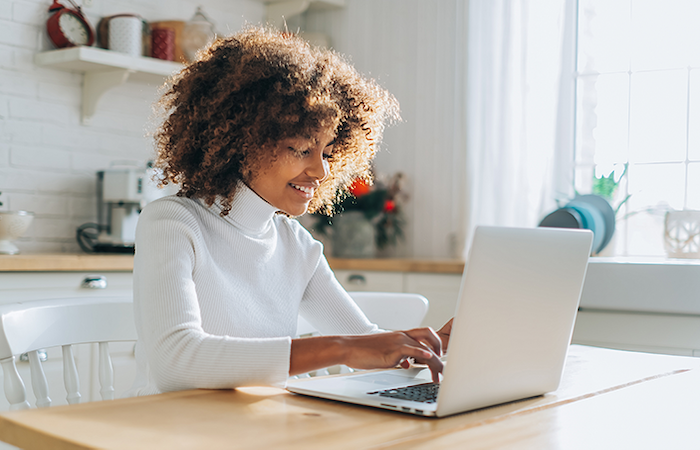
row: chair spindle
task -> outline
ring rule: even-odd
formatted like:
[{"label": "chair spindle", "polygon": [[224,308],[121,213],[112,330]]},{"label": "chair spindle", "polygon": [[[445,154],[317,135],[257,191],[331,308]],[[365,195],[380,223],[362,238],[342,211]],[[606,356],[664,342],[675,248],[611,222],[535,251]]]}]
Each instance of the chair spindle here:
[{"label": "chair spindle", "polygon": [[4,389],[6,397],[9,401],[11,410],[29,409],[30,405],[26,398],[26,393],[25,386],[17,370],[14,356],[1,360],[0,363],[2,366],[4,378]]},{"label": "chair spindle", "polygon": [[47,407],[51,405],[51,400],[49,396],[49,391],[47,379],[40,360],[40,356],[38,351],[32,351],[28,353],[31,375],[32,385],[36,398],[36,403],[37,407]]},{"label": "chair spindle", "polygon": [[66,398],[69,404],[80,403],[81,394],[79,392],[79,382],[78,373],[73,354],[72,345],[62,345],[64,382],[67,394]]},{"label": "chair spindle", "polygon": [[109,342],[101,342],[98,344],[99,348],[99,366],[98,370],[99,374],[99,380],[101,388],[100,392],[103,400],[113,400],[115,391],[114,386],[114,377],[113,366],[109,351]]}]

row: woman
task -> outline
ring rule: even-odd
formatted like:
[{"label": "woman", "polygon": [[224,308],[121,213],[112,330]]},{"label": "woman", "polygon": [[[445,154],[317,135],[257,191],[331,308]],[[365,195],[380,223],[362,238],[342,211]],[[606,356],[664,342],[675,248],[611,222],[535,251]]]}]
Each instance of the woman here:
[{"label": "woman", "polygon": [[[256,384],[283,385],[289,376],[339,364],[362,369],[407,365],[408,357],[429,365],[435,379],[443,368],[439,356],[449,337],[449,325],[442,329],[442,339],[429,328],[384,333],[368,321],[334,277],[322,252],[322,245],[291,217],[331,207],[338,190],[345,188],[357,177],[369,178],[369,166],[387,120],[398,117],[398,106],[394,98],[372,81],[363,78],[339,56],[329,51],[311,48],[301,38],[261,28],[251,28],[230,37],[218,40],[172,80],[160,102],[165,119],[155,134],[158,167],[163,171],[163,183],[178,183],[179,195],[152,202],[141,214],[137,231],[134,273],[134,305],[138,333],[137,358],[141,374],[134,393],[145,394],[193,388],[229,388]],[[294,340],[298,313],[304,315],[324,336]]]}]

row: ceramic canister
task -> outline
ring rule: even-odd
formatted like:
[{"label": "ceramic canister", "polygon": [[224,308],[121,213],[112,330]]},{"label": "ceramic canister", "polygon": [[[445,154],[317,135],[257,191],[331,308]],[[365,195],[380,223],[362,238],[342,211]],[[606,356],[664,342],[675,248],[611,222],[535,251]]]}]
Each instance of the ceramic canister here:
[{"label": "ceramic canister", "polygon": [[174,60],[175,46],[175,30],[168,28],[156,28],[151,31],[151,56],[155,58],[172,61]]},{"label": "ceramic canister", "polygon": [[118,15],[112,17],[109,22],[109,46],[110,50],[128,54],[132,56],[142,56],[143,44],[142,19],[136,15]]}]

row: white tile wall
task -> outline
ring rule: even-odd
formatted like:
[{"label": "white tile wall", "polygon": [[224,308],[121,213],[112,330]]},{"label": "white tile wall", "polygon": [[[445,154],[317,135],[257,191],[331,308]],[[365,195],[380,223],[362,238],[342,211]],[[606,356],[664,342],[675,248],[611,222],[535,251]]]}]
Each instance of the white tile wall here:
[{"label": "white tile wall", "polygon": [[[100,99],[95,116],[89,126],[80,125],[82,75],[35,66],[33,60],[35,53],[53,48],[44,32],[50,0],[0,0],[0,193],[1,209],[35,211],[35,220],[25,236],[16,244],[25,252],[79,251],[74,237],[76,227],[83,223],[96,221],[95,172],[108,167],[112,161],[127,161],[142,164],[152,157],[152,147],[146,135],[146,126],[151,113],[151,103],[156,98],[158,85],[131,81],[109,91]],[[133,11],[148,20],[188,20],[199,4],[216,23],[217,30],[224,33],[240,29],[245,22],[260,23],[264,17],[264,4],[253,0],[200,0],[196,1],[144,0],[92,0],[92,6],[84,10],[94,27],[101,16]]]},{"label": "white tile wall", "polygon": [[0,20],[10,20],[12,16],[12,6],[11,8],[12,1],[8,0],[0,0]]},{"label": "white tile wall", "polygon": [[22,24],[34,25],[38,26],[44,23],[44,18],[48,8],[46,2],[26,1],[16,1],[12,2],[12,21]]},{"label": "white tile wall", "polygon": [[[49,0],[0,0],[0,196],[4,209],[30,209],[36,213],[33,225],[18,245],[22,251],[79,251],[74,236],[77,225],[96,220],[95,173],[116,160],[145,162],[153,155],[146,128],[158,85],[130,81],[107,92],[98,103],[97,112],[87,127],[80,124],[80,110],[82,75],[34,66],[34,53],[52,48],[44,29]],[[453,257],[462,229],[464,196],[464,140],[461,134],[463,117],[458,93],[464,76],[458,69],[464,31],[458,19],[466,7],[466,0],[348,0],[341,10],[309,13],[299,22],[306,30],[326,32],[335,48],[348,55],[360,71],[377,79],[400,100],[404,122],[387,129],[384,145],[376,164],[379,173],[405,172],[409,182],[407,241],[396,254],[421,257]],[[220,33],[239,30],[245,23],[260,23],[264,18],[264,3],[253,0],[92,0],[92,7],[83,9],[94,26],[102,16],[132,11],[149,20],[187,20],[199,4],[215,22]]]}]

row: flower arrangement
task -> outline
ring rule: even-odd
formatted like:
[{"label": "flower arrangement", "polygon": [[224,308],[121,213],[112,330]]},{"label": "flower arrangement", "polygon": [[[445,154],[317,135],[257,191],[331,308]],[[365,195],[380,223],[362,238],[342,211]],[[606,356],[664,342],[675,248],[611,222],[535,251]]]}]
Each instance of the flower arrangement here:
[{"label": "flower arrangement", "polygon": [[341,200],[335,204],[332,216],[317,214],[317,221],[314,227],[321,235],[329,235],[329,228],[332,228],[334,217],[350,211],[357,211],[362,212],[367,220],[371,222],[375,230],[375,240],[377,249],[383,249],[394,245],[404,237],[403,230],[405,223],[402,208],[402,203],[406,197],[402,192],[403,174],[397,173],[386,182],[378,181],[371,185],[362,179],[356,179],[350,186],[347,191],[342,192],[339,197]]}]

